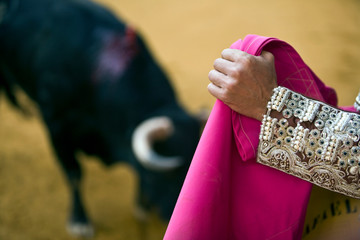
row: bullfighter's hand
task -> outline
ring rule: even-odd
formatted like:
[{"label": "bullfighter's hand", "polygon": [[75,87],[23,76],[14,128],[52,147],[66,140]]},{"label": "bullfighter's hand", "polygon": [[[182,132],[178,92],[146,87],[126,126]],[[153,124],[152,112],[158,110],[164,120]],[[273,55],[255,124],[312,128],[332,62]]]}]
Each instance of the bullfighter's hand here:
[{"label": "bullfighter's hand", "polygon": [[222,51],[222,57],[215,60],[214,65],[214,69],[209,72],[209,79],[211,82],[208,86],[208,91],[215,97],[222,101],[235,111],[244,115],[261,121],[266,111],[267,102],[269,101],[272,94],[272,90],[277,86],[277,80],[274,62],[274,56],[269,52],[263,51],[260,56],[254,56],[242,51],[234,49],[226,49]]}]

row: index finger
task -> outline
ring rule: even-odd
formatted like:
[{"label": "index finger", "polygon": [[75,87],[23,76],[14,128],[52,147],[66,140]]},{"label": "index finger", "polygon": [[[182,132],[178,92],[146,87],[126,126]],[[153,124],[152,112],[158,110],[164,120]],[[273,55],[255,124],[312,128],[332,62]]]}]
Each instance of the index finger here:
[{"label": "index finger", "polygon": [[227,48],[229,49],[224,49],[221,54],[222,58],[230,61],[235,62],[237,59],[248,56],[249,54],[243,51],[237,49],[233,49]]}]

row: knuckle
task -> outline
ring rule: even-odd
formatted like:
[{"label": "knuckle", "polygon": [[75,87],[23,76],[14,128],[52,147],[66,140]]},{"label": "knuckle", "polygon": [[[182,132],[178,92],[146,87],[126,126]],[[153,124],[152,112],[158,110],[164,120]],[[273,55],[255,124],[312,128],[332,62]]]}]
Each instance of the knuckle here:
[{"label": "knuckle", "polygon": [[208,74],[208,78],[211,79],[213,79],[214,75],[214,71],[216,70],[210,70]]},{"label": "knuckle", "polygon": [[229,72],[229,75],[233,78],[238,78],[240,75],[241,77],[241,75],[244,70],[243,66],[241,65],[243,64],[236,64],[232,66]]},{"label": "knuckle", "polygon": [[270,61],[274,61],[274,57],[275,58],[273,54],[269,52],[268,53],[268,58]]},{"label": "knuckle", "polygon": [[229,102],[230,100],[230,94],[228,89],[224,89],[224,90],[221,94],[221,100],[225,102]]},{"label": "knuckle", "polygon": [[254,56],[250,55],[245,55],[242,60],[242,65],[246,68],[247,68],[253,65],[254,61]]},{"label": "knuckle", "polygon": [[274,56],[271,52],[265,51],[261,54],[265,57],[263,58],[267,59],[269,61],[274,61]]},{"label": "knuckle", "polygon": [[251,54],[246,53],[248,52],[242,51],[239,50],[238,53],[238,58],[244,58],[248,56],[249,55]]},{"label": "knuckle", "polygon": [[221,60],[222,59],[218,58],[214,61],[213,66],[214,68],[218,67],[221,62]]},{"label": "knuckle", "polygon": [[208,84],[207,88],[208,90],[213,96],[217,96],[217,93],[213,84],[211,83],[209,84]]},{"label": "knuckle", "polygon": [[209,70],[208,76],[209,80],[213,82],[214,81],[219,80],[219,75],[216,69],[215,71],[214,69],[210,71]]},{"label": "knuckle", "polygon": [[233,80],[229,81],[228,81],[227,85],[229,93],[233,88],[235,88],[237,84],[236,80],[231,79]]},{"label": "knuckle", "polygon": [[231,79],[231,80],[227,82],[226,91],[227,91],[227,95],[231,95],[234,91],[235,93],[237,88],[238,88],[238,84],[239,84],[237,80],[235,79]]},{"label": "knuckle", "polygon": [[227,48],[223,50],[222,50],[221,54],[222,56],[227,54],[229,51],[229,49]]}]

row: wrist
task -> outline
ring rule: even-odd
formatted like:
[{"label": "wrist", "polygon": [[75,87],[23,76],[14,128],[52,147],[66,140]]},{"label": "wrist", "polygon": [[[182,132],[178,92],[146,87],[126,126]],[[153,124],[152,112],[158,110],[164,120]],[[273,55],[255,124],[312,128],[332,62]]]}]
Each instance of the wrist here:
[{"label": "wrist", "polygon": [[254,118],[260,121],[264,120],[263,119],[263,116],[267,113],[268,109],[269,102],[271,102],[272,96],[274,96],[276,94],[275,92],[277,88],[277,86],[274,87],[274,88],[269,91],[265,94],[264,94],[262,99],[261,100],[261,104],[257,105],[257,109],[255,109],[255,114]]}]

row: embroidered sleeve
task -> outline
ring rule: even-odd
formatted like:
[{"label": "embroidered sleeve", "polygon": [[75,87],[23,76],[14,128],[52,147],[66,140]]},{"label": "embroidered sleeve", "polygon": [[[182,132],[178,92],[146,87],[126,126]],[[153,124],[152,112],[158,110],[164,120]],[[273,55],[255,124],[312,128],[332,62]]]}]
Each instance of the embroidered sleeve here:
[{"label": "embroidered sleeve", "polygon": [[272,167],[310,182],[324,188],[356,198],[360,198],[360,145],[359,141],[360,135],[360,115],[354,113],[342,111],[318,101],[310,99],[283,87],[274,88],[274,93],[267,106],[268,110],[262,121],[258,151],[257,162]]}]

